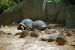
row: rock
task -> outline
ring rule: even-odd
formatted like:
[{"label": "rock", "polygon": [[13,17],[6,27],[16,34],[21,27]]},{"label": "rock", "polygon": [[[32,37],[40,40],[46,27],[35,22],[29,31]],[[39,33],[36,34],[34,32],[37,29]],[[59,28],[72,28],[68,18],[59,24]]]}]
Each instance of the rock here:
[{"label": "rock", "polygon": [[55,29],[49,29],[47,28],[43,31],[48,34],[54,33],[57,33]]},{"label": "rock", "polygon": [[75,46],[75,41],[72,41],[71,44],[71,46]]},{"label": "rock", "polygon": [[59,34],[56,39],[56,41],[58,44],[59,45],[64,45],[67,41],[66,40],[66,36],[63,34]]},{"label": "rock", "polygon": [[27,34],[28,36],[29,32],[30,31],[24,30],[23,30],[21,34],[20,32],[20,37],[18,38],[22,38],[26,37]]},{"label": "rock", "polygon": [[66,30],[65,34],[66,32],[67,34],[65,35],[70,36],[72,35],[72,31],[70,30]]},{"label": "rock", "polygon": [[52,36],[51,34],[48,40],[48,42],[51,42],[56,40],[57,36],[57,34],[54,35],[53,33]]},{"label": "rock", "polygon": [[47,41],[49,39],[43,38],[41,38],[41,41]]},{"label": "rock", "polygon": [[52,36],[50,36],[48,40],[48,42],[53,42],[54,41],[54,37]]},{"label": "rock", "polygon": [[39,35],[39,34],[38,30],[35,30],[31,32],[30,35],[32,37],[33,37],[37,38]]},{"label": "rock", "polygon": [[23,32],[19,33],[16,33],[15,36],[18,35],[19,35]]},{"label": "rock", "polygon": [[43,35],[45,36],[41,37],[41,40],[44,41],[48,41],[48,40],[50,36],[51,35]]},{"label": "rock", "polygon": [[51,29],[45,29],[44,32],[48,34],[51,34],[52,33]]},{"label": "rock", "polygon": [[0,31],[0,35],[7,34],[2,31]]},{"label": "rock", "polygon": [[11,35],[11,33],[8,33],[8,35]]},{"label": "rock", "polygon": [[70,29],[70,33],[75,34],[75,29]]},{"label": "rock", "polygon": [[63,25],[61,24],[49,24],[48,27],[50,28],[54,28],[61,27]]},{"label": "rock", "polygon": [[68,36],[69,36],[73,35],[70,33],[65,34]]},{"label": "rock", "polygon": [[57,35],[51,34],[53,35],[45,35],[42,37],[41,38],[42,41],[52,42],[56,40]]}]

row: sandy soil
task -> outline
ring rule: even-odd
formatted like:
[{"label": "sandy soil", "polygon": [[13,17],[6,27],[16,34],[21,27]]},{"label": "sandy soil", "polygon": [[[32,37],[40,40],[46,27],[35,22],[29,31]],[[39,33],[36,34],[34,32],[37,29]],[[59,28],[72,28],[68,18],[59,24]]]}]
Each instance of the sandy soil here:
[{"label": "sandy soil", "polygon": [[[19,38],[19,35],[15,36],[15,35],[18,31],[17,32],[16,26],[13,26],[9,27],[8,26],[0,28],[0,31],[3,31],[7,34],[1,34],[0,32],[0,50],[75,50],[75,47],[70,45],[72,44],[71,43],[74,39],[75,41],[75,35],[69,36],[71,37],[66,36],[67,40],[67,43],[66,44],[62,46],[58,45],[57,44],[55,41],[51,42],[42,41],[41,42],[40,37],[46,35],[52,35],[50,34],[39,34],[41,35],[37,38],[31,37],[32,36],[27,36],[24,38]],[[6,35],[9,33],[13,34],[11,35]],[[55,33],[53,35],[57,34],[59,33]]]}]

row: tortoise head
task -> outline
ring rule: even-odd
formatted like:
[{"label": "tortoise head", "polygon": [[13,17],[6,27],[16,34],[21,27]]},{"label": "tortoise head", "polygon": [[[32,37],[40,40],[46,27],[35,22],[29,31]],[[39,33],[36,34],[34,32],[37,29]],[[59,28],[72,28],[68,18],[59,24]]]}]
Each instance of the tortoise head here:
[{"label": "tortoise head", "polygon": [[17,26],[18,31],[19,30],[25,30],[26,28],[26,27],[20,24]]}]

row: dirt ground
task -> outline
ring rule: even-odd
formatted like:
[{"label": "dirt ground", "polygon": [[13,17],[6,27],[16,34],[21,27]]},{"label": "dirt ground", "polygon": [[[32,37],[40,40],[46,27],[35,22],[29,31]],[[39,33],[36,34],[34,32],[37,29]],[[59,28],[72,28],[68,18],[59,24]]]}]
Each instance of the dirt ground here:
[{"label": "dirt ground", "polygon": [[[50,35],[52,34],[43,34],[45,33],[39,34],[41,35],[37,38],[31,37],[32,36],[27,36],[24,38],[19,38],[19,35],[15,36],[16,33],[20,31],[17,31],[16,26],[9,26],[11,27],[6,26],[1,28],[0,27],[0,31],[4,31],[6,33],[4,34],[0,33],[0,50],[75,50],[75,47],[70,45],[72,44],[71,43],[74,39],[75,41],[75,36],[73,33],[72,36],[66,36],[67,40],[67,43],[65,45],[61,46],[62,45],[56,45],[58,44],[54,41],[52,42],[42,41],[40,39],[40,37],[46,35]],[[53,33],[52,35],[56,35],[60,33],[58,33]],[[6,34],[11,33],[11,35],[8,35]]]}]

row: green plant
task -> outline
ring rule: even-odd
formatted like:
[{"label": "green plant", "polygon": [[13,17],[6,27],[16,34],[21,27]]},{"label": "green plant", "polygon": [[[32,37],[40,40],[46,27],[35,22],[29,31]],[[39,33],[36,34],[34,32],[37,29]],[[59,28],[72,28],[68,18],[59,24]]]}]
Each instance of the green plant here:
[{"label": "green plant", "polygon": [[52,3],[57,4],[63,2],[63,0],[51,0]]},{"label": "green plant", "polygon": [[16,3],[12,0],[0,0],[0,13],[1,13],[8,8],[14,5]]}]

